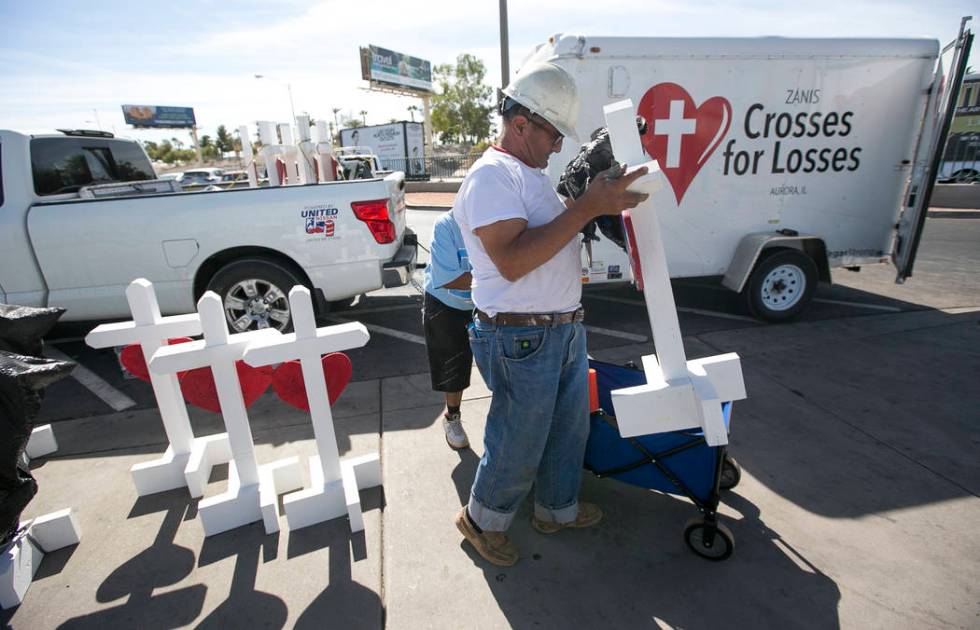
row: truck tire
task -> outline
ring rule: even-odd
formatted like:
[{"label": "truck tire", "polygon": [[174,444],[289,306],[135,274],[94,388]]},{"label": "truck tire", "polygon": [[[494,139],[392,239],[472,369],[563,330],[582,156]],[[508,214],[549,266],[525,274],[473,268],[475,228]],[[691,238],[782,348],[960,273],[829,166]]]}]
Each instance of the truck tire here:
[{"label": "truck tire", "polygon": [[793,249],[777,249],[757,263],[743,292],[743,298],[750,313],[760,319],[772,322],[786,321],[798,315],[808,304],[815,290],[818,277],[817,267],[814,261],[803,252]]},{"label": "truck tire", "polygon": [[278,262],[266,259],[256,258],[239,260],[225,265],[214,274],[207,285],[207,290],[214,291],[221,298],[229,328],[234,333],[263,328],[275,328],[283,332],[292,332],[293,325],[288,298],[289,291],[296,285],[305,285],[296,273]]}]

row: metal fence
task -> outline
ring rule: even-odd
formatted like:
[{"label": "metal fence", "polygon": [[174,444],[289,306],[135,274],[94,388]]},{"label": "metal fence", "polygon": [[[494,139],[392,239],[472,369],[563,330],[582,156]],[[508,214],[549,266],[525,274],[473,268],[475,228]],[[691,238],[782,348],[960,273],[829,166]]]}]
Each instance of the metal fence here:
[{"label": "metal fence", "polygon": [[949,135],[937,176],[937,181],[943,183],[980,183],[980,132],[973,132],[969,133],[954,133]]},{"label": "metal fence", "polygon": [[407,180],[421,180],[455,178],[462,178],[481,154],[447,154],[423,157],[387,158],[379,158],[383,169],[391,171],[404,171]]}]

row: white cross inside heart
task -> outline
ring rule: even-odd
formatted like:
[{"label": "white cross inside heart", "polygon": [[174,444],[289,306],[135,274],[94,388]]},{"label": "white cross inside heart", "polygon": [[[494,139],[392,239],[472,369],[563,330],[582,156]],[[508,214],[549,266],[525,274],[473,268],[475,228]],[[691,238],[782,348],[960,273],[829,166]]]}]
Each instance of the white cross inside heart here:
[{"label": "white cross inside heart", "polygon": [[680,164],[681,146],[684,135],[694,134],[696,129],[696,118],[684,118],[684,108],[685,104],[683,100],[670,100],[669,119],[654,119],[654,135],[667,135],[667,151],[665,168],[677,168]]}]

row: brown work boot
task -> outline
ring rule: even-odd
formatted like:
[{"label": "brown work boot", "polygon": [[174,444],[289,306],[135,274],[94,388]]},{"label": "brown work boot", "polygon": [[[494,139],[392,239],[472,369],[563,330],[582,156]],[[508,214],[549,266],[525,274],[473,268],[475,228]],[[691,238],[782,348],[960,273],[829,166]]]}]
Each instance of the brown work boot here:
[{"label": "brown work boot", "polygon": [[532,525],[538,532],[546,534],[551,534],[566,528],[584,528],[592,526],[601,521],[603,514],[601,509],[597,504],[581,501],[578,503],[578,512],[575,520],[565,523],[541,520],[536,517],[532,517]]},{"label": "brown work boot", "polygon": [[466,505],[461,510],[455,519],[455,524],[466,540],[470,542],[479,554],[488,561],[499,566],[512,566],[519,560],[519,554],[517,548],[512,544],[503,532],[494,532],[488,531],[478,532],[470,522],[466,513]]}]

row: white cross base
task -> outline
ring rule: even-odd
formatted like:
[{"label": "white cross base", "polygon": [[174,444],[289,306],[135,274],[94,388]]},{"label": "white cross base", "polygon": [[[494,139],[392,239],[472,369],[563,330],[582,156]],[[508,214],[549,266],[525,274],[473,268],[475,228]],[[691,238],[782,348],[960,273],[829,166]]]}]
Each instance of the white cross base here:
[{"label": "white cross base", "polygon": [[351,532],[363,531],[364,527],[359,490],[382,485],[380,459],[377,452],[359,457],[348,458],[340,461],[342,478],[328,482],[324,479],[320,456],[309,457],[311,487],[285,496],[283,501],[288,525],[291,531],[346,515],[349,517]]},{"label": "white cross base", "polygon": [[381,484],[380,460],[377,453],[344,461],[339,458],[331,409],[321,359],[323,354],[364,346],[370,337],[362,323],[354,322],[317,328],[309,289],[296,285],[288,294],[295,331],[268,342],[254,344],[245,350],[244,359],[248,365],[260,366],[296,359],[300,360],[318,454],[309,460],[311,484],[308,489],[286,496],[283,501],[286,518],[290,531],[348,514],[352,532],[362,531],[364,527],[358,490]]},{"label": "white cross base", "polygon": [[58,447],[56,439],[51,424],[37,426],[33,428],[25,448],[25,452],[30,459],[35,459],[57,451]]},{"label": "white cross base", "polygon": [[298,457],[294,456],[258,466],[259,483],[243,486],[234,459],[229,462],[227,488],[223,493],[201,500],[198,507],[205,536],[211,536],[261,520],[267,535],[279,531],[278,495],[294,491],[303,487],[302,468]]},{"label": "white cross base", "polygon": [[[616,160],[632,167],[646,165],[650,171],[631,185],[630,190],[648,193],[650,197],[630,212],[644,283],[644,294],[657,354],[642,357],[647,384],[611,391],[611,397],[621,436],[626,437],[694,428],[701,428],[708,446],[721,446],[729,442],[721,406],[721,402],[739,400],[746,397],[739,356],[733,353],[689,361],[685,355],[656,208],[659,204],[658,199],[663,186],[664,175],[656,161],[647,162],[636,127],[635,109],[631,100],[625,100],[603,107],[613,151]],[[676,111],[671,103],[671,119]],[[675,157],[679,161],[680,142]]]},{"label": "white cross base", "polygon": [[[204,460],[214,465],[228,461],[220,455],[229,451],[226,433],[196,439],[192,431],[176,374],[157,374],[150,372],[150,380],[169,444],[163,455],[156,459],[134,465],[130,471],[139,497],[186,486],[193,498],[201,497],[211,471],[209,466],[190,467],[191,462]],[[140,345],[146,361],[171,338],[197,335],[201,333],[201,323],[197,313],[166,317],[162,316],[152,283],[144,278],[137,278],[125,290],[133,321],[99,325],[85,337],[86,344],[95,348],[122,346],[135,343]]]},{"label": "white cross base", "polygon": [[150,372],[164,375],[207,366],[212,370],[226,431],[225,437],[202,443],[201,450],[189,453],[186,468],[200,474],[193,489],[202,493],[212,466],[219,460],[229,461],[229,477],[226,492],[201,500],[198,511],[207,537],[257,521],[262,520],[267,534],[279,531],[277,495],[302,487],[300,461],[296,458],[286,458],[261,467],[256,464],[253,440],[235,363],[242,358],[249,345],[267,343],[282,336],[276,329],[263,329],[229,335],[221,298],[209,290],[197,303],[204,340],[160,347],[149,360]]},{"label": "white cross base", "polygon": [[8,609],[21,603],[46,552],[50,552],[80,542],[80,530],[75,509],[67,508],[41,516],[31,521],[27,526],[0,555],[0,607]]}]

